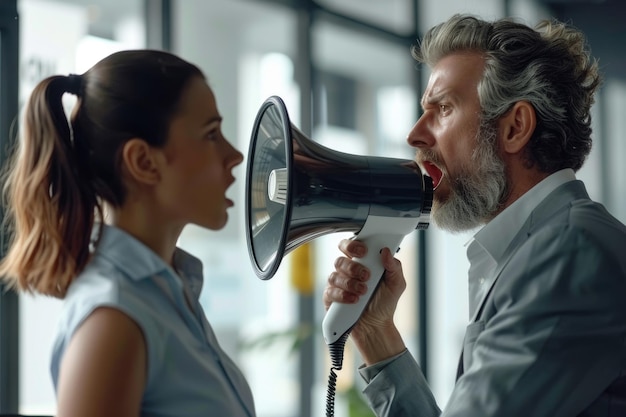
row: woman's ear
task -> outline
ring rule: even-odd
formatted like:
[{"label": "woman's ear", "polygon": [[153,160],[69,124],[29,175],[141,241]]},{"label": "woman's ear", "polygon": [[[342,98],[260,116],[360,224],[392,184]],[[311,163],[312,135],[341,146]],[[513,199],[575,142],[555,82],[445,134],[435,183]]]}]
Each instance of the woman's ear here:
[{"label": "woman's ear", "polygon": [[160,172],[154,151],[147,142],[139,138],[133,138],[125,143],[122,150],[122,160],[126,171],[134,181],[148,185],[155,185],[160,179]]},{"label": "woman's ear", "polygon": [[499,119],[498,124],[498,129],[500,133],[500,147],[505,153],[512,154],[519,153],[526,145],[534,133],[536,126],[536,116],[534,108],[529,102],[523,101],[517,101],[508,112]]}]

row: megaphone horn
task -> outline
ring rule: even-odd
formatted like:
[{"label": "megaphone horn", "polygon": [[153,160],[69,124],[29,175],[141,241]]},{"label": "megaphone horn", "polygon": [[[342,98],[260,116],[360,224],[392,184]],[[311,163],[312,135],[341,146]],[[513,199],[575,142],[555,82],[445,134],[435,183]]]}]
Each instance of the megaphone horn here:
[{"label": "megaphone horn", "polygon": [[263,280],[273,278],[283,257],[297,247],[320,236],[336,232],[352,232],[369,246],[368,256],[357,259],[371,270],[368,293],[361,297],[359,304],[332,304],[324,319],[324,337],[329,345],[349,331],[359,317],[383,273],[379,250],[387,246],[393,251],[397,250],[402,239],[413,230],[428,227],[433,191],[431,178],[423,175],[419,167],[413,160],[353,155],[332,150],[310,140],[290,122],[284,102],[279,96],[272,96],[263,103],[258,112],[253,127],[247,163],[246,192],[246,235],[249,253],[256,275]]}]

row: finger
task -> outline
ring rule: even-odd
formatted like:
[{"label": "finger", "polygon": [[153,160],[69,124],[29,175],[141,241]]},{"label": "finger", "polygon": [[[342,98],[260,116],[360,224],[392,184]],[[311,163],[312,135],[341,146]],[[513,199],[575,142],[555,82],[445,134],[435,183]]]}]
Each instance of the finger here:
[{"label": "finger", "polygon": [[385,281],[391,290],[403,292],[406,287],[406,282],[403,273],[401,261],[395,258],[388,248],[384,248],[381,253],[382,257],[381,257],[383,265],[385,269]]},{"label": "finger", "polygon": [[370,272],[368,268],[360,263],[354,261],[348,258],[344,257],[336,258],[334,265],[336,271],[344,275],[359,281],[364,281],[368,280],[370,276]]},{"label": "finger", "polygon": [[384,248],[381,252],[381,257],[383,265],[386,271],[393,273],[402,272],[402,267],[401,263],[398,259],[394,257],[389,248]]},{"label": "finger", "polygon": [[325,308],[328,309],[333,302],[337,302],[349,304],[357,303],[359,296],[353,293],[344,291],[339,288],[330,286],[324,290],[323,299]]},{"label": "finger", "polygon": [[367,285],[359,280],[335,271],[335,272],[330,273],[328,280],[328,287],[336,288],[345,292],[352,293],[358,296],[364,294],[367,290]]},{"label": "finger", "polygon": [[367,252],[367,246],[362,242],[358,240],[352,239],[344,239],[339,242],[339,249],[347,256],[351,258],[355,257],[357,258],[361,258],[365,256]]}]

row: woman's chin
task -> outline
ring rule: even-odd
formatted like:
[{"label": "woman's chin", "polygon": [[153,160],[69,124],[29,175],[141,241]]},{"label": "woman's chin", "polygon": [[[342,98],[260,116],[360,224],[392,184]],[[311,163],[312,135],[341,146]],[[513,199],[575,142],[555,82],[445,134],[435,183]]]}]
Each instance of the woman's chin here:
[{"label": "woman's chin", "polygon": [[226,225],[228,221],[228,212],[224,211],[223,215],[218,218],[208,219],[210,220],[205,221],[197,225],[210,230],[217,231],[223,229]]}]

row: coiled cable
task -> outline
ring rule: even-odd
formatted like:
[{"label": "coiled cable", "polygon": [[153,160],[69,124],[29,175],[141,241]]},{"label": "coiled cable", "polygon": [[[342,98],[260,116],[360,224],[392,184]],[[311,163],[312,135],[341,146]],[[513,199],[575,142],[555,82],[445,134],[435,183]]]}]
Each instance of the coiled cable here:
[{"label": "coiled cable", "polygon": [[349,335],[350,331],[349,329],[345,334],[340,337],[337,341],[329,345],[329,350],[331,361],[331,366],[327,391],[326,417],[334,417],[336,386],[337,374],[334,372],[342,369],[345,344]]}]

